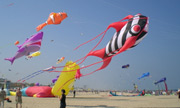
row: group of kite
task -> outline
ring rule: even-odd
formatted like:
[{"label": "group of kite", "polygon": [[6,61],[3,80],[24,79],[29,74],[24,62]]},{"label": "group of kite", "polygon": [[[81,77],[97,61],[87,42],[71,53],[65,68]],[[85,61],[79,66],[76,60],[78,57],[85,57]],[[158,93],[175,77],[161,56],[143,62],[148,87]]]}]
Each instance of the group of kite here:
[{"label": "group of kite", "polygon": [[[13,44],[15,45],[18,45],[18,46],[17,47],[19,48],[14,57],[9,58],[5,58],[5,60],[7,60],[11,62],[12,65],[15,62],[13,61],[21,57],[26,56],[28,57],[26,58],[31,58],[37,56],[38,56],[42,53],[38,50],[40,50],[42,38],[43,38],[43,32],[40,32],[36,34],[27,39],[26,40],[22,45],[19,45],[17,44],[19,44],[19,41],[17,41]],[[66,17],[67,19],[67,14],[64,12],[54,13],[54,12],[50,14],[46,22],[40,25],[35,29],[38,31],[39,31],[44,27],[47,25],[56,24],[60,24]]]},{"label": "group of kite", "polygon": [[[95,72],[105,68],[108,66],[112,58],[113,57],[121,53],[138,45],[144,38],[147,35],[149,22],[148,17],[144,16],[140,14],[135,14],[137,15],[129,15],[117,22],[112,23],[108,26],[106,30],[90,40],[78,46],[75,50],[84,45],[92,41],[101,36],[100,41],[83,57],[82,58],[75,61],[79,65],[83,63],[89,55],[90,56],[94,56],[98,57],[102,59],[102,61],[101,61],[84,66],[77,70],[76,77],[76,79],[80,79],[78,78],[89,75],[94,73]],[[96,48],[101,42],[106,34],[106,33],[110,28],[114,28],[116,31],[113,36],[112,38],[105,47],[99,50],[95,50]],[[93,65],[100,64],[98,63],[103,63],[103,65],[99,68],[89,73],[83,75],[83,74],[79,71],[85,68],[89,67]],[[68,71],[51,71],[54,72],[70,72]],[[57,66],[59,67],[54,67],[57,68],[61,68],[65,66]],[[74,71],[73,69],[72,71]]]},{"label": "group of kite", "polygon": [[[103,69],[107,67],[111,61],[112,58],[117,55],[129,49],[133,48],[139,44],[146,36],[148,32],[149,21],[149,17],[139,14],[135,14],[137,15],[129,15],[120,20],[121,21],[111,23],[106,29],[106,30],[90,40],[78,46],[75,50],[84,45],[98,38],[99,37],[101,37],[98,43],[83,57],[75,61],[78,65],[82,64],[86,59],[89,56],[93,56],[101,58],[102,60],[79,68],[79,69],[75,70],[65,71],[57,71],[54,69],[66,67],[68,66],[59,66],[51,68],[46,71],[53,72],[66,72],[77,71],[75,76],[73,77],[77,79],[81,77],[89,75]],[[16,46],[17,44],[18,50],[14,57],[9,58],[5,58],[5,60],[7,60],[11,62],[11,64],[13,64],[15,60],[24,56],[26,56],[29,58],[31,58],[35,56],[38,56],[42,53],[38,50],[40,50],[43,37],[43,32],[38,32],[43,28],[48,25],[55,24],[60,24],[63,20],[67,18],[67,13],[63,12],[56,13],[52,12],[49,16],[46,22],[42,24],[39,25],[36,29],[38,33],[35,34],[26,40],[22,45],[18,45],[19,41],[14,42]],[[97,50],[95,50],[98,46],[103,40],[103,39],[110,28],[116,29],[115,30],[115,32],[111,39],[104,48]],[[95,70],[89,73],[85,74],[81,74],[81,70],[91,66],[94,65],[98,64],[103,62],[102,66]],[[57,60],[57,64],[61,63],[64,59],[64,57],[61,58]],[[47,70],[43,70],[36,72],[39,73],[37,74],[42,73]],[[129,64],[126,65],[121,68],[128,68]],[[33,77],[33,74],[29,76]],[[148,75],[143,75],[146,76]]]}]

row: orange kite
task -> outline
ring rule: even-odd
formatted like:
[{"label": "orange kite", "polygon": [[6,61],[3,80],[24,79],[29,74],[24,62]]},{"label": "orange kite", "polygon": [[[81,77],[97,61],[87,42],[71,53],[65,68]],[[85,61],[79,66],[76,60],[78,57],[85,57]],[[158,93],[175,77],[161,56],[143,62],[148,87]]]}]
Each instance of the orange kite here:
[{"label": "orange kite", "polygon": [[46,22],[40,25],[35,29],[38,31],[39,31],[44,27],[47,25],[54,24],[60,24],[63,20],[67,18],[67,13],[63,12],[56,13],[52,12],[49,16]]}]

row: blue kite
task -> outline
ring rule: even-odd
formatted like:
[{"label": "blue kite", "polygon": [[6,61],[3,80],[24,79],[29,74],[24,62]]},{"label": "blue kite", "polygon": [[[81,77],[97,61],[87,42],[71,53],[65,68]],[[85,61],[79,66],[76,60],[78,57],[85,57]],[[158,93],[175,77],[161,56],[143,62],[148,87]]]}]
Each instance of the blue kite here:
[{"label": "blue kite", "polygon": [[139,79],[139,80],[145,77],[149,77],[150,75],[150,73],[148,71],[147,73],[143,73],[143,75],[137,79]]}]

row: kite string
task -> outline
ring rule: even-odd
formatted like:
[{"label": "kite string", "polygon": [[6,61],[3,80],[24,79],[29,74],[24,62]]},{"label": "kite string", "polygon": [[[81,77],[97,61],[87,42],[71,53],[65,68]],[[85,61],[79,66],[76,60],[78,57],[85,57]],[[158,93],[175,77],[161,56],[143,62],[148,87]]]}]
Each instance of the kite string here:
[{"label": "kite string", "polygon": [[23,81],[21,82],[25,82],[25,81],[30,79],[36,76],[45,72],[47,71],[40,70],[40,71],[35,72],[17,81],[18,82]]},{"label": "kite string", "polygon": [[[79,68],[79,69],[83,69],[94,65],[97,64],[98,64],[105,61],[109,59],[110,58],[107,58],[103,60],[89,65]],[[77,71],[77,69],[73,70],[67,71],[49,71],[52,72],[68,72]]]},{"label": "kite string", "polygon": [[96,70],[91,72],[81,76],[82,77],[90,75],[94,73],[100,69],[98,69]]},{"label": "kite string", "polygon": [[33,75],[42,71],[42,70],[35,72],[21,79],[16,82],[18,82],[27,78],[32,76]]},{"label": "kite string", "polygon": [[35,77],[36,76],[41,74],[45,72],[44,71],[40,71],[42,72],[35,74],[35,75],[28,78],[24,80],[23,81],[23,82]]},{"label": "kite string", "polygon": [[[71,63],[67,65],[63,66],[58,66],[53,68],[60,68],[67,67],[73,64],[75,62]],[[86,56],[82,58],[79,58],[81,59],[74,61],[77,62],[85,58]]]}]

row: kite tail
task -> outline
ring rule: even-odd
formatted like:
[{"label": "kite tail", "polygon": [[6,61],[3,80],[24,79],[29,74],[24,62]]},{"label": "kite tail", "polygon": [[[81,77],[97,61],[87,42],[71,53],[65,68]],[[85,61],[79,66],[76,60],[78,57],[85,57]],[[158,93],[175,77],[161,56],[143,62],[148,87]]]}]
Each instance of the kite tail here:
[{"label": "kite tail", "polygon": [[[108,29],[110,29],[112,27],[116,29],[116,31],[120,31],[118,30],[121,29],[126,23],[127,22],[122,22],[121,21],[132,18],[134,16],[130,15],[129,15],[127,16],[121,20],[120,21],[120,22],[116,22],[109,25],[106,30],[95,37],[88,41],[84,43],[79,45],[79,46],[74,49],[75,50],[76,50],[80,47],[94,40],[103,34],[103,35],[100,40],[96,45],[97,46],[92,47],[94,48],[92,49],[91,50],[86,56],[82,58],[75,61],[75,62],[82,61],[76,65],[78,65],[82,64],[86,59],[89,55],[88,54],[89,54],[100,44],[104,37]],[[65,66],[61,66],[57,68],[61,68],[69,66],[69,65]]]},{"label": "kite tail", "polygon": [[[95,65],[103,62],[107,60],[105,58],[104,60],[91,64],[80,68],[78,69],[82,69]],[[70,72],[77,71],[77,69],[73,70],[67,71],[48,71],[51,72]]]},{"label": "kite tail", "polygon": [[112,57],[110,57],[104,58],[103,54],[100,53],[103,53],[105,50],[105,48],[100,50],[94,51],[88,54],[88,56],[95,56],[103,59],[103,60],[90,65],[85,67],[86,68],[99,63],[103,62],[103,65],[99,68],[94,71],[91,72],[81,76],[82,77],[90,75],[94,73],[107,67],[111,61]]},{"label": "kite tail", "polygon": [[[78,62],[78,61],[81,61],[80,63],[77,64],[77,65],[73,66],[74,67],[83,63],[89,55],[90,56],[90,53],[93,52],[93,50],[100,44],[104,37],[108,29],[107,29],[99,35],[98,36],[100,36],[100,35],[103,34],[103,36],[101,37],[100,41],[93,47],[94,48],[89,51],[89,53],[84,57],[74,62]],[[103,33],[104,33],[104,34]],[[82,60],[82,61],[81,60]],[[67,65],[68,66],[68,65]]]},{"label": "kite tail", "polygon": [[[110,62],[112,57],[108,58],[106,58],[101,61],[99,61],[95,63],[89,65],[79,68],[80,70],[83,69],[87,68],[94,65],[104,62],[104,64],[100,67],[102,68],[97,69],[97,71],[103,69],[102,67],[105,67],[103,68],[107,67],[107,66]],[[48,71],[51,72],[70,72],[77,71],[77,69],[73,70],[67,71]]]},{"label": "kite tail", "polygon": [[89,40],[86,42],[81,44],[74,49],[75,50],[76,50],[80,47],[94,40],[103,34],[105,31],[101,33],[95,37],[90,40]]},{"label": "kite tail", "polygon": [[[75,61],[74,62],[64,66],[58,66],[53,68],[62,68],[67,67],[71,65],[75,62],[77,62],[85,58],[86,56],[82,58]],[[76,65],[72,67],[78,66]]]},{"label": "kite tail", "polygon": [[[126,44],[125,44],[123,48],[121,48],[119,52],[114,55],[113,55],[109,57],[105,57],[104,53],[105,55],[105,48],[98,50],[89,52],[85,57],[83,60],[83,61],[89,56],[95,56],[103,59],[103,60],[89,65],[79,68],[82,69],[92,66],[96,64],[102,63],[103,61],[103,65],[98,69],[89,74],[87,75],[89,75],[95,72],[105,68],[106,67],[107,67],[110,62],[112,58],[113,57],[122,52],[126,50],[131,47],[134,43],[133,40],[136,40],[137,37],[132,37],[128,39]],[[52,72],[70,72],[75,71],[77,70],[73,70],[69,71],[49,71]],[[79,63],[78,65],[82,63],[83,62]],[[111,53],[107,54],[108,55]]]},{"label": "kite tail", "polygon": [[[89,40],[89,42],[97,38],[97,37],[101,36],[103,34],[103,36],[101,37],[100,41],[93,47],[93,49],[91,49],[91,51],[89,51],[89,53],[84,57],[77,60],[75,62],[79,62],[79,61],[82,61],[76,65],[72,67],[75,67],[75,66],[82,64],[86,59],[88,57],[88,54],[93,51],[99,45],[103,39],[108,29],[107,29],[103,32],[94,38],[90,40]],[[67,67],[72,64],[70,64],[65,66],[59,66],[55,68],[63,68],[63,67]],[[78,46],[77,48],[74,49],[75,50],[78,49],[79,47],[85,44],[88,43],[88,41]],[[104,33],[104,34],[103,33]]]},{"label": "kite tail", "polygon": [[[76,50],[80,47],[94,40],[100,36],[104,33],[104,36],[105,34],[109,28],[113,27],[114,28],[118,31],[120,31],[116,29],[118,28],[122,29],[121,28],[127,23],[125,21],[124,23],[121,21],[128,19],[133,18],[133,15],[129,15],[127,16],[118,22],[113,23],[108,26],[106,30],[95,37],[88,41],[79,45],[79,46],[74,49],[75,50]],[[120,26],[121,27],[119,27],[119,26]]]},{"label": "kite tail", "polygon": [[15,59],[15,57],[11,57],[13,58],[6,58],[3,60],[7,60],[11,62],[11,66],[12,65]]},{"label": "kite tail", "polygon": [[[103,69],[108,66],[108,65],[110,62],[112,58],[113,57],[122,52],[126,50],[126,48],[123,48],[117,53],[116,54],[109,57],[104,57],[105,52],[105,48],[102,49],[94,51],[91,51],[91,52],[86,55],[88,56],[84,56],[87,58],[89,56],[94,56],[104,59],[101,61],[99,61],[95,63],[79,68],[82,69],[95,65],[103,62],[103,65],[98,69],[96,71]],[[69,71],[49,71],[52,72],[70,72],[75,71],[77,70],[73,70]],[[126,44],[125,46],[127,47]],[[111,53],[107,54],[108,55]],[[82,57],[81,59],[83,59]]]},{"label": "kite tail", "polygon": [[134,17],[133,15],[129,15],[120,20],[121,23],[124,19],[125,20],[130,19]]},{"label": "kite tail", "polygon": [[[79,68],[80,70],[86,68],[88,68],[89,67],[103,62],[103,64],[99,69],[95,70],[95,72],[99,70],[103,69],[108,66],[108,65],[110,62],[112,58],[113,57],[117,55],[116,53],[115,55],[108,57],[104,57],[105,52],[105,48],[99,50],[97,50],[89,53],[87,56],[94,56],[104,59],[102,60],[89,65]],[[68,71],[48,71],[51,72],[67,72],[78,71],[76,70],[72,70]]]},{"label": "kite tail", "polygon": [[[119,52],[112,56],[104,58],[105,54],[104,56],[105,52],[105,48],[104,48],[100,50],[93,51],[101,42],[103,39],[108,29],[112,27],[113,28],[115,28],[118,32],[118,29],[123,27],[126,23],[127,22],[117,22],[110,24],[107,29],[103,32],[102,33],[103,35],[100,40],[88,54],[84,57],[76,61],[77,63],[77,61],[81,61],[82,62],[78,63],[78,65],[82,64],[88,56],[96,56],[102,58],[103,60],[89,65],[81,68],[80,69],[86,68],[96,64],[98,64],[102,62],[103,62],[103,65],[98,69],[96,71],[103,69],[108,66],[108,65],[110,62],[112,58],[113,57],[122,52],[126,50],[132,46],[137,38],[138,37],[133,37],[127,40],[126,44],[124,46]],[[73,70],[69,71],[49,71],[52,72],[69,72],[74,71],[76,70]],[[63,66],[63,67],[67,67],[68,65],[67,66]],[[101,35],[100,33],[99,37]],[[127,19],[129,18],[128,16]],[[125,17],[124,19],[126,19]],[[109,55],[108,53],[107,55]]]},{"label": "kite tail", "polygon": [[[87,76],[92,74],[100,70],[105,68],[106,67],[107,67],[111,60],[111,57],[104,59],[102,57],[102,56],[99,55],[98,52],[102,52],[100,50],[99,51],[95,51],[91,53],[88,54],[88,56],[96,56],[102,58],[103,59],[103,64],[100,68],[94,71],[84,75],[80,76],[81,77]],[[58,93],[67,83],[77,77],[73,77],[73,78],[65,82],[57,91]],[[79,70],[85,68],[89,67],[96,64],[101,63],[102,61],[98,62],[97,62],[93,64],[80,68]],[[75,70],[70,70],[73,71]],[[62,70],[61,72],[63,72]],[[95,54],[94,55],[94,53],[95,53]]]},{"label": "kite tail", "polygon": [[166,82],[167,81],[164,81],[166,92],[168,95],[168,88]]},{"label": "kite tail", "polygon": [[89,55],[92,51],[93,53],[93,51],[102,41],[108,29],[107,29],[102,33],[104,33],[100,40],[93,48],[93,50],[92,48],[89,52],[80,63],[76,64],[78,65],[82,64],[86,59],[86,58],[91,55]]},{"label": "kite tail", "polygon": [[[104,57],[105,55],[104,56],[105,52],[105,48],[102,49],[98,50],[97,50],[89,53],[87,56],[95,56],[100,58],[103,59],[103,65],[98,69],[97,70],[97,71],[103,69],[108,66],[108,65],[111,61],[112,57]],[[93,65],[93,64],[92,63],[92,65]]]},{"label": "kite tail", "polygon": [[[102,35],[101,39],[100,40],[93,48],[93,50],[92,48],[90,52],[89,50],[89,53],[84,57],[75,61],[76,62],[82,61],[76,65],[78,65],[82,64],[86,59],[86,58],[91,55],[87,55],[93,52],[92,51],[96,48],[98,48],[96,47],[100,44],[104,37],[108,29],[109,30],[111,27],[116,29],[116,31],[120,31],[118,30],[120,29],[127,23],[125,22],[116,22],[111,24],[110,24],[105,31],[101,33],[92,39],[80,45],[73,50],[75,50],[82,46],[83,45],[84,45],[94,40],[100,36]],[[134,16],[130,15],[126,17],[121,20],[129,19]],[[61,68],[69,66],[70,64],[69,65],[56,67],[57,68]]]},{"label": "kite tail", "polygon": [[36,27],[37,32],[41,30],[41,29],[47,25],[47,23],[44,23],[38,26],[37,25],[37,29]]}]

